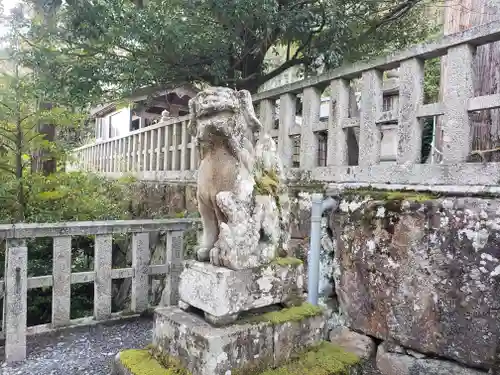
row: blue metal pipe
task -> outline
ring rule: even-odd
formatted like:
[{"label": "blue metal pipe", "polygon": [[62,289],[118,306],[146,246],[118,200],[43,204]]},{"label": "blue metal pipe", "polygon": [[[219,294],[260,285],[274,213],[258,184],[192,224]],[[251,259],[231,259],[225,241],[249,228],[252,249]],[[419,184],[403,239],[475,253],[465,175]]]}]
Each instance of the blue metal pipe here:
[{"label": "blue metal pipe", "polygon": [[321,222],[322,216],[325,210],[334,209],[338,208],[338,201],[330,197],[323,200],[323,194],[314,193],[312,196],[311,219],[310,248],[308,258],[308,302],[314,305],[318,305],[319,283],[319,279],[321,238]]}]

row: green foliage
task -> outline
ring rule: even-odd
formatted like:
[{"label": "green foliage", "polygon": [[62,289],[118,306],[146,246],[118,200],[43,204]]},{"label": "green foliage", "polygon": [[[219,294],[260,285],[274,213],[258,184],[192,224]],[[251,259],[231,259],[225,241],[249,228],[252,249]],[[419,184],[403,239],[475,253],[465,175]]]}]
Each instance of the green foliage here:
[{"label": "green foliage", "polygon": [[[434,103],[439,101],[440,82],[441,74],[441,62],[440,58],[433,58],[435,59],[426,60],[424,70],[424,103]],[[423,121],[423,132],[421,154],[421,159],[424,163],[430,155],[433,138],[433,133],[434,125],[433,118],[425,118]]]},{"label": "green foliage", "polygon": [[[77,100],[123,97],[140,87],[149,86],[160,87],[168,83],[197,82],[256,90],[259,85],[292,66],[302,66],[308,74],[314,74],[319,67],[330,69],[349,62],[391,52],[425,38],[430,31],[430,23],[422,13],[427,3],[404,0],[384,0],[365,2],[354,0],[337,1],[261,0],[234,1],[220,0],[182,0],[148,1],[146,6],[138,7],[130,0],[84,0],[61,6],[50,21],[40,17],[30,23],[29,37],[30,49],[24,55],[24,61],[31,66],[40,67],[46,76],[46,87],[49,92]],[[280,60],[269,58],[279,54]]]},{"label": "green foliage", "polygon": [[[25,218],[26,222],[44,222],[102,220],[112,220],[129,218],[128,206],[130,201],[130,185],[107,179],[101,176],[80,172],[59,172],[49,176],[44,176],[40,174],[27,174],[23,179],[26,185],[25,196],[26,207]],[[0,222],[11,222],[15,217],[17,193],[16,190],[17,181],[13,177],[9,179],[4,179],[4,183],[0,187]]]}]

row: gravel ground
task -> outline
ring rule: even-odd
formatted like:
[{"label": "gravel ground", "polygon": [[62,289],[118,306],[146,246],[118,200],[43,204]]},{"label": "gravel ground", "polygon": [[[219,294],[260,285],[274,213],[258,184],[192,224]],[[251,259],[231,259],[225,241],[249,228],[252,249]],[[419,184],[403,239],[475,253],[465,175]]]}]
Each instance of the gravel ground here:
[{"label": "gravel ground", "polygon": [[152,338],[152,329],[153,323],[151,318],[141,318],[108,325],[98,325],[78,328],[54,334],[42,335],[35,337],[28,337],[28,357],[26,361],[15,365],[7,366],[3,361],[3,348],[0,348],[0,375],[109,375],[114,355],[124,349],[144,347],[150,343]]}]

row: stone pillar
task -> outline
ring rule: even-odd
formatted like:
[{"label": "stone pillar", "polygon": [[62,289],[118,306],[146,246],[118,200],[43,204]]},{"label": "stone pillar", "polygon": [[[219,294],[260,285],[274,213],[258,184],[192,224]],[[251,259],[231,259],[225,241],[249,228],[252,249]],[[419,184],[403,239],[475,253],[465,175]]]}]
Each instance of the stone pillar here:
[{"label": "stone pillar", "polygon": [[5,346],[5,359],[7,363],[21,361],[26,358],[26,330],[27,308],[27,270],[28,250],[25,240],[8,239],[6,242],[6,269],[4,278],[5,282],[4,319],[3,323],[6,341]]},{"label": "stone pillar", "polygon": [[112,280],[111,276],[112,262],[112,235],[105,234],[107,235],[95,235],[95,248],[94,269],[95,273],[94,288],[94,318],[97,320],[106,320],[111,316],[112,290]]},{"label": "stone pillar", "polygon": [[183,266],[182,267],[183,257],[183,231],[172,231],[167,233],[166,256],[166,261],[169,271],[166,277],[165,286],[162,296],[161,306],[176,305],[179,299],[179,288],[180,276]]},{"label": "stone pillar", "polygon": [[264,99],[259,102],[259,115],[263,128],[265,132],[269,132],[273,129],[275,112],[276,107],[275,100],[271,99]]},{"label": "stone pillar", "polygon": [[301,136],[300,159],[300,169],[313,169],[316,165],[316,154],[317,142],[313,130],[319,122],[320,117],[321,91],[315,87],[309,87],[304,89],[303,94],[303,115]]},{"label": "stone pillar", "polygon": [[296,117],[296,95],[289,93],[285,93],[280,98],[279,124],[278,143],[278,152],[281,158],[284,167],[289,169],[292,165],[293,145],[289,133],[291,128],[295,125]]},{"label": "stone pillar", "polygon": [[361,102],[359,148],[360,152],[359,159],[359,165],[364,167],[379,163],[380,157],[380,150],[381,132],[376,123],[378,118],[382,112],[383,101],[382,80],[382,71],[373,69],[362,73],[362,85]]},{"label": "stone pillar", "polygon": [[327,161],[327,166],[339,166],[348,165],[348,154],[347,135],[346,130],[342,128],[342,120],[349,117],[349,81],[344,79],[336,79],[331,82],[331,95],[328,128]]},{"label": "stone pillar", "polygon": [[423,104],[424,94],[423,84],[424,78],[424,64],[422,60],[415,58],[401,62],[400,72],[399,89],[399,110],[398,133],[397,162],[399,164],[410,163],[415,164],[420,163],[421,159],[422,129],[422,125],[420,120],[417,116],[418,107]]},{"label": "stone pillar", "polygon": [[131,310],[136,313],[139,313],[147,309],[148,305],[149,275],[150,252],[149,241],[149,233],[134,233],[132,237],[132,263],[133,273],[131,293]]},{"label": "stone pillar", "polygon": [[58,327],[70,325],[70,309],[71,287],[71,236],[65,236],[61,237],[54,237],[53,242],[53,277],[52,300],[52,327]]},{"label": "stone pillar", "polygon": [[473,57],[474,47],[469,45],[464,44],[449,49],[447,55],[446,94],[444,98],[444,121],[442,125],[443,137],[443,163],[446,164],[465,162],[470,153],[471,145],[471,128],[468,111],[468,100],[474,96],[473,81]]}]

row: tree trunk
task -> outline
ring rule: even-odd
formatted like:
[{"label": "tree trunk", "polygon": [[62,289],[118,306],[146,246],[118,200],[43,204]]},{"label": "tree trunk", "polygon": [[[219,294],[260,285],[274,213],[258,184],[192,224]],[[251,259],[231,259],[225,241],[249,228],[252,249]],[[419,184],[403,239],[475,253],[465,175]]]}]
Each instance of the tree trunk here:
[{"label": "tree trunk", "polygon": [[[49,157],[47,153],[43,150],[38,150],[33,154],[32,167],[32,173],[42,173],[45,175],[49,175],[56,172],[57,161],[54,157]],[[40,123],[38,126],[38,132],[42,135],[44,139],[50,142],[55,142],[56,130],[54,124]],[[43,102],[39,105],[41,110],[52,110],[52,104],[50,103]]]}]

